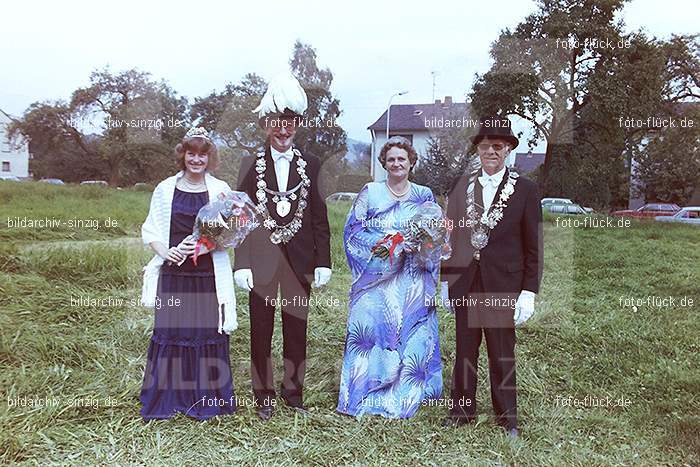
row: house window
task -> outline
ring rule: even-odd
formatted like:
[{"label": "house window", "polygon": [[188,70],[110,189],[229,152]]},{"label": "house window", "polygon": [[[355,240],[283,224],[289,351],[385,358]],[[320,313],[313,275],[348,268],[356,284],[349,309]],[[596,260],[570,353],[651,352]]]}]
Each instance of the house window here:
[{"label": "house window", "polygon": [[3,161],[2,164],[2,171],[5,172],[9,172],[10,170],[10,162],[8,161]]}]

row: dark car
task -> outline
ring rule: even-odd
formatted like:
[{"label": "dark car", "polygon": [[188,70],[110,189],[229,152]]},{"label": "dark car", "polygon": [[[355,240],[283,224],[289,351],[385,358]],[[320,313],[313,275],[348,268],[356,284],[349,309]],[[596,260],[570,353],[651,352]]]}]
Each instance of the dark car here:
[{"label": "dark car", "polygon": [[616,216],[639,218],[652,218],[660,216],[672,216],[681,209],[678,205],[670,203],[648,203],[635,210],[624,210],[614,211],[611,215]]}]

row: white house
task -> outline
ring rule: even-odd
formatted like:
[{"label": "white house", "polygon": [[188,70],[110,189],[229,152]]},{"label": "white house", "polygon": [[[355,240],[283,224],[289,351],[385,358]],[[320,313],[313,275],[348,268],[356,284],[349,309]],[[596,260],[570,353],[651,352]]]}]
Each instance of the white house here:
[{"label": "white house", "polygon": [[[431,135],[437,130],[448,128],[454,128],[475,127],[475,122],[469,117],[469,107],[467,103],[453,103],[451,96],[446,96],[443,103],[438,98],[433,104],[397,104],[391,106],[389,116],[389,137],[396,136],[404,136],[411,142],[420,158],[425,157]],[[379,152],[386,141],[387,119],[386,110],[368,129],[372,136],[370,173],[374,181],[381,181],[387,178],[386,172],[378,160]]]},{"label": "white house", "polygon": [[12,120],[10,116],[0,109],[0,177],[3,175],[12,175],[22,178],[26,178],[30,176],[29,171],[29,160],[30,156],[27,142],[22,140],[10,141],[7,130]]}]

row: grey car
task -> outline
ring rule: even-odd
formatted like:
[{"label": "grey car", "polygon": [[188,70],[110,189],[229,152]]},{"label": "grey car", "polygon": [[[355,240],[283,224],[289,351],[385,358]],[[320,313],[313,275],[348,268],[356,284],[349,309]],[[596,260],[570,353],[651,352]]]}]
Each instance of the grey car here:
[{"label": "grey car", "polygon": [[573,204],[550,204],[545,206],[546,210],[553,214],[579,215],[584,215],[588,213],[579,205],[571,203]]},{"label": "grey car", "polygon": [[655,221],[668,222],[676,222],[689,224],[700,225],[700,206],[688,206],[690,207],[685,207],[673,215],[669,216],[659,216],[655,217]]},{"label": "grey car", "polygon": [[[571,199],[567,198],[542,198],[541,203],[541,207],[551,212],[550,205],[566,205],[570,206],[573,205],[577,205]],[[581,207],[586,213],[590,214],[594,212],[593,208],[587,207]],[[564,210],[559,212],[567,213],[567,209],[563,209]],[[574,209],[571,213],[579,214],[579,212],[572,212],[574,211],[578,211]]]},{"label": "grey car", "polygon": [[552,204],[562,204],[569,205],[574,204],[572,200],[567,198],[542,198],[541,201],[541,205],[543,208],[548,206]]},{"label": "grey car", "polygon": [[338,192],[328,196],[326,199],[326,202],[349,201],[354,201],[357,196],[357,193],[349,192]]},{"label": "grey car", "polygon": [[66,184],[60,179],[54,178],[44,178],[38,181],[40,182],[50,184],[58,185],[62,185]]}]

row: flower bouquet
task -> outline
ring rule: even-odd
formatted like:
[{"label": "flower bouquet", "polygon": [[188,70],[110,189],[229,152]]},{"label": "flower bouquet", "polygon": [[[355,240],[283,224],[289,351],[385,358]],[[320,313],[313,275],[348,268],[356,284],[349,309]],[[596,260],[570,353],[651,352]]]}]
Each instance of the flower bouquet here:
[{"label": "flower bouquet", "polygon": [[449,225],[439,205],[433,202],[428,201],[419,206],[416,214],[404,222],[405,231],[390,232],[372,248],[372,254],[383,259],[389,258],[390,264],[395,253],[398,254],[403,251],[413,254],[418,261],[425,266],[441,261],[450,257],[451,251],[449,240],[450,232]]},{"label": "flower bouquet", "polygon": [[247,235],[259,225],[255,211],[255,206],[245,192],[229,191],[220,193],[217,199],[203,206],[197,214],[191,238],[196,241],[194,254],[192,259],[194,264],[197,265],[197,258],[202,245],[209,250],[236,247],[244,240]]},{"label": "flower bouquet", "polygon": [[398,253],[402,250],[402,245],[405,240],[401,232],[393,231],[386,235],[373,246],[371,250],[372,255],[384,259],[389,258],[390,266],[392,263],[394,254],[397,247],[401,247]]}]

